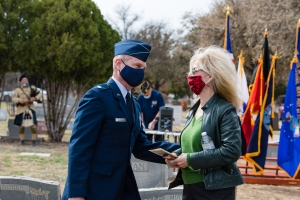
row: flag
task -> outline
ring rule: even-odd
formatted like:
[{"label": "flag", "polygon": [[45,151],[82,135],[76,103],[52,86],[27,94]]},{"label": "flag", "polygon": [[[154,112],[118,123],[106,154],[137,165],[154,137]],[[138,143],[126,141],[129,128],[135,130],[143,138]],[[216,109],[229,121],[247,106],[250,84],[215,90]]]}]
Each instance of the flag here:
[{"label": "flag", "polygon": [[247,81],[244,69],[244,58],[242,55],[242,51],[241,53],[238,58],[239,58],[239,62],[237,72],[238,87],[240,102],[240,106],[238,112],[239,115],[241,120],[243,119],[243,115],[246,109],[246,106],[249,99],[249,94],[248,90]]},{"label": "flag", "polygon": [[[278,148],[278,158],[277,162],[280,167],[292,178],[296,178],[296,177],[300,170],[300,147],[299,124],[299,120],[297,117],[297,104],[296,97],[297,93],[296,88],[296,83],[300,84],[299,83],[299,76],[297,73],[297,67],[300,67],[295,56],[291,64],[291,68],[286,91],[286,95],[284,105],[282,125],[280,131],[280,138]],[[296,79],[298,75],[298,83]]]},{"label": "flag", "polygon": [[230,32],[230,11],[232,11],[232,7],[228,6],[224,8],[227,12],[226,13],[225,32],[224,37],[224,49],[226,49],[228,51],[229,55],[233,62],[234,64],[234,59],[231,45]]},{"label": "flag", "polygon": [[256,70],[256,76],[255,76],[253,85],[248,102],[247,101],[247,106],[243,116],[242,124],[242,128],[245,136],[246,142],[246,147],[248,147],[253,129],[255,124],[255,121],[257,117],[259,111],[262,104],[262,98],[264,91],[264,78],[262,74],[262,65],[261,67],[262,62],[262,58],[258,58]]},{"label": "flag", "polygon": [[253,86],[257,71],[258,61],[257,62],[253,71],[252,75],[248,88],[249,93],[251,93]]},{"label": "flag", "polygon": [[297,24],[296,32],[295,55],[291,63],[291,68],[286,91],[286,95],[284,105],[283,117],[282,124],[280,131],[280,138],[278,148],[278,157],[277,162],[279,167],[283,169],[292,179],[300,178],[300,141],[299,130],[300,108],[300,98],[299,94],[300,88],[300,76],[299,72],[300,68],[299,60],[300,56],[300,19]]},{"label": "flag", "polygon": [[268,44],[267,34],[265,31],[265,40],[263,48],[263,67],[262,71],[264,79],[266,80],[265,85],[266,86],[264,95],[263,96],[263,102],[255,122],[255,125],[252,133],[247,151],[245,158],[247,160],[252,164],[254,173],[256,175],[261,175],[263,172],[266,158],[268,143],[268,138],[271,131],[272,133],[271,118],[275,116],[273,112],[274,102],[274,85],[275,71],[276,61],[279,57],[277,55],[273,56],[272,60],[272,64],[270,68],[270,58]]},{"label": "flag", "polygon": [[[295,53],[297,54],[298,62],[300,61],[300,18],[297,24],[296,36],[296,40]],[[297,104],[297,112],[298,120],[300,120],[300,104]],[[296,83],[298,83],[296,87],[298,91],[300,90],[300,86],[299,82]],[[298,92],[297,98],[297,102],[299,102],[300,100],[300,95]],[[299,68],[298,69],[299,71]]]},{"label": "flag", "polygon": [[296,43],[295,48],[298,54],[297,53],[298,63],[300,60],[300,18],[297,24],[296,37]]}]

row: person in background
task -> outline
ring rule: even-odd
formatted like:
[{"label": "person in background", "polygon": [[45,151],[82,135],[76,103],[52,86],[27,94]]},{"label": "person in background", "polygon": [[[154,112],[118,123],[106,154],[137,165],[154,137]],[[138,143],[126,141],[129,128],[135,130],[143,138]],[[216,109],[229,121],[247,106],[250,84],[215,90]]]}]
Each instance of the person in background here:
[{"label": "person in background", "polygon": [[[165,106],[164,100],[160,92],[156,90],[152,89],[148,81],[145,81],[141,86],[141,92],[142,92],[138,97],[138,101],[141,107],[143,124],[145,129],[154,130],[158,130],[158,124],[160,112],[159,110],[161,106],[162,107]],[[148,139],[151,140],[160,141],[164,140],[164,135],[157,135],[147,134]]]},{"label": "person in background", "polygon": [[132,153],[136,158],[148,161],[165,164],[164,158],[149,151],[150,149],[162,148],[168,151],[173,151],[179,148],[179,144],[164,142],[159,142],[153,143],[148,140],[142,126],[140,107],[136,99],[132,98],[131,89],[141,84],[144,77],[144,71],[146,67],[146,61],[150,53],[151,47],[148,43],[136,40],[124,40],[115,44],[114,49],[113,68],[113,72],[112,76],[107,83],[100,84],[92,88],[84,95],[79,104],[69,145],[68,172],[68,176],[62,198],[62,200],[98,200],[102,199],[113,200],[141,200],[130,161]]},{"label": "person in background", "polygon": [[16,105],[17,109],[16,110],[16,116],[14,122],[15,125],[19,126],[19,131],[20,143],[21,145],[25,145],[25,127],[30,127],[31,129],[32,141],[32,145],[34,146],[36,145],[36,141],[37,135],[36,136],[37,122],[36,115],[33,102],[41,100],[42,96],[42,92],[41,94],[34,85],[29,85],[28,75],[29,74],[26,73],[22,74],[19,80],[21,85],[14,90],[14,94],[12,98],[12,103],[13,101]]},{"label": "person in background", "polygon": [[[190,61],[190,67],[187,79],[188,84],[192,92],[199,96],[199,99],[189,111],[187,117],[187,121],[180,138],[181,147],[173,153],[179,156],[177,159],[172,160],[170,156],[166,157],[167,164],[171,167],[176,167],[180,168],[176,178],[168,187],[171,188],[183,184],[183,200],[188,200],[192,199],[197,200],[203,199],[234,200],[236,186],[244,183],[241,173],[235,163],[239,158],[241,154],[241,130],[237,113],[239,106],[239,100],[237,90],[237,84],[235,67],[227,52],[220,47],[210,46],[210,47],[198,49]],[[204,151],[201,145],[201,132],[205,132],[211,137],[215,147]]]}]

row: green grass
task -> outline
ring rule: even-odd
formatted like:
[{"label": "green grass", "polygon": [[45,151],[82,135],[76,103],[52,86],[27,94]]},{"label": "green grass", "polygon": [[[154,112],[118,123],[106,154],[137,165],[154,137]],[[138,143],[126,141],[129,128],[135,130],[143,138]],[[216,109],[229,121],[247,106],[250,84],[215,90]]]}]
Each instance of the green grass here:
[{"label": "green grass", "polygon": [[24,176],[25,172],[26,171],[20,170],[18,171],[11,171],[9,175],[12,176]]},{"label": "green grass", "polygon": [[[38,143],[37,147],[34,149],[28,141],[25,146],[19,146],[18,141],[12,142],[6,142],[0,140],[1,151],[0,152],[0,176],[25,176],[44,180],[55,181],[60,183],[63,190],[64,183],[67,175],[68,155],[68,143],[63,142],[61,143],[52,143],[48,142]],[[21,156],[20,153],[22,152],[49,153],[51,157],[29,156]]]},{"label": "green grass", "polygon": [[3,159],[4,165],[6,167],[12,167],[10,157],[9,156],[5,156]]}]

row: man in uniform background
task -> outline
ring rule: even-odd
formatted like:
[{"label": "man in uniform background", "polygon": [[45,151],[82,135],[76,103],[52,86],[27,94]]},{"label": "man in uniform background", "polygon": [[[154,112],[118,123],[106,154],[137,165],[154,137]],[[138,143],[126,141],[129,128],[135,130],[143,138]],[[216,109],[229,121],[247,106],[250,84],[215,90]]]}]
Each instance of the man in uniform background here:
[{"label": "man in uniform background", "polygon": [[[141,86],[141,90],[142,92],[138,97],[138,101],[141,107],[143,123],[144,124],[144,128],[151,130],[158,130],[158,124],[160,112],[159,110],[161,106],[162,107],[165,106],[164,100],[160,92],[156,90],[153,90],[150,85],[149,82],[145,81]],[[157,135],[147,134],[148,139],[151,140],[160,141],[164,140],[164,135]]]},{"label": "man in uniform background", "polygon": [[25,143],[25,138],[24,131],[25,127],[29,127],[31,128],[32,138],[32,145],[34,146],[36,145],[36,141],[37,135],[36,136],[37,121],[33,102],[41,99],[42,98],[42,94],[38,91],[37,91],[36,87],[32,85],[30,86],[28,78],[29,78],[27,73],[23,73],[25,74],[22,74],[19,80],[21,85],[14,90],[14,94],[12,98],[12,100],[16,105],[17,107],[16,112],[16,116],[14,122],[15,125],[19,126],[20,145],[24,145]]},{"label": "man in uniform background", "polygon": [[165,164],[164,158],[148,151],[157,148],[162,148],[171,152],[178,148],[179,145],[166,142],[161,142],[153,143],[147,139],[142,126],[140,107],[136,99],[132,98],[131,89],[141,84],[144,77],[144,71],[146,67],[146,62],[152,46],[144,42],[136,40],[124,40],[115,44],[114,48],[115,52],[115,56],[113,60],[113,74],[107,83],[100,84],[89,90],[80,101],[75,120],[69,146],[68,175],[62,198],[62,200],[98,200],[102,199],[113,200],[141,200],[137,185],[130,162],[132,152],[136,158],[152,162]]}]

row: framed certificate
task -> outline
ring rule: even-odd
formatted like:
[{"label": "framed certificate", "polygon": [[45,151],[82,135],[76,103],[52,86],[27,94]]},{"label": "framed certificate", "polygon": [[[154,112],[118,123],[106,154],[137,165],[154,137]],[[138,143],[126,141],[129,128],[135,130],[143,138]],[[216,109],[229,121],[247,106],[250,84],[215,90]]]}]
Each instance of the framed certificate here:
[{"label": "framed certificate", "polygon": [[175,155],[161,148],[156,148],[158,149],[148,150],[151,151],[153,153],[154,153],[163,157],[170,155],[170,156],[174,158],[174,159],[178,157],[178,156]]}]

